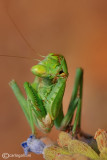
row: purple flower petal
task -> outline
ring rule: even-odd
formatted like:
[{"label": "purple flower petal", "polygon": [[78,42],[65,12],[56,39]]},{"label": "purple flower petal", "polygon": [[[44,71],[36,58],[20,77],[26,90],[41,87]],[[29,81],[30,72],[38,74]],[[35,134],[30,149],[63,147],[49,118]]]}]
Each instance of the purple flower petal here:
[{"label": "purple flower petal", "polygon": [[36,139],[34,135],[32,135],[26,140],[28,141],[26,141],[21,144],[24,150],[26,156],[28,153],[29,152],[33,152],[37,154],[42,154],[43,152],[44,147],[46,146],[40,139]]}]

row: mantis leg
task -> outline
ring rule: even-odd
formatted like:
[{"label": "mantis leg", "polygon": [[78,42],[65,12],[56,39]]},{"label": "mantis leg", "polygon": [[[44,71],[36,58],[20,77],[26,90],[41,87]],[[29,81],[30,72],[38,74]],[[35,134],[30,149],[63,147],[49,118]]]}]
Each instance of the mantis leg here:
[{"label": "mantis leg", "polygon": [[32,126],[29,113],[28,109],[27,102],[24,97],[20,89],[17,84],[13,79],[9,84],[11,87],[20,105],[27,119],[27,120],[31,127],[32,129]]},{"label": "mantis leg", "polygon": [[32,131],[32,134],[36,134],[35,133],[34,120],[32,112],[31,103],[29,100],[27,102],[29,114],[31,127]]},{"label": "mantis leg", "polygon": [[72,130],[72,135],[74,135],[76,130],[77,125],[79,125],[80,114],[81,110],[81,100],[79,99],[77,107],[76,115],[75,118]]},{"label": "mantis leg", "polygon": [[63,107],[61,103],[61,107],[58,114],[56,119],[54,120],[54,124],[57,129],[59,129],[61,125],[61,123],[64,117],[63,111]]},{"label": "mantis leg", "polygon": [[76,118],[74,124],[73,131],[75,134],[75,130],[77,129],[74,129],[78,126],[80,129],[81,121],[81,108],[82,96],[82,92],[83,76],[83,70],[80,68],[78,68],[76,72],[76,74],[74,86],[70,102],[69,107],[67,113],[63,119],[61,123],[61,129],[63,129],[67,127],[71,122],[74,114],[74,112],[77,106],[77,111]]}]

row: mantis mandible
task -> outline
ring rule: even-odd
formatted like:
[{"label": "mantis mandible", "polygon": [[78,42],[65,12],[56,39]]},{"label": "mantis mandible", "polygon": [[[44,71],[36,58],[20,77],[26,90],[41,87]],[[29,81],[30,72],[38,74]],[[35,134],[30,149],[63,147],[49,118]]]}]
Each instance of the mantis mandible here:
[{"label": "mantis mandible", "polygon": [[32,133],[33,134],[35,134],[35,125],[36,125],[38,129],[45,133],[46,133],[50,132],[52,127],[55,125],[55,127],[59,130],[66,130],[71,123],[73,118],[74,112],[76,109],[76,115],[74,121],[74,123],[72,129],[72,134],[74,135],[76,131],[76,129],[81,127],[81,109],[82,99],[83,77],[83,70],[82,68],[78,68],[77,67],[75,80],[72,94],[68,110],[65,116],[64,117],[63,110],[63,106],[62,102],[66,84],[68,73],[67,65],[64,56],[51,53],[47,56],[41,61],[36,65],[31,68],[31,72],[35,75],[35,79],[32,83],[26,82],[24,84],[25,91],[27,96],[27,99],[25,99],[17,83],[13,80],[9,83],[22,109],[31,127]]}]

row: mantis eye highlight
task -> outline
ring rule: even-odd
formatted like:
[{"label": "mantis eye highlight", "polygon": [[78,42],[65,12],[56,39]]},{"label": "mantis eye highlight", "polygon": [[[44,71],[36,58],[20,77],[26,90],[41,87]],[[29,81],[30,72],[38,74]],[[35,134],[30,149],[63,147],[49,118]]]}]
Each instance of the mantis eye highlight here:
[{"label": "mantis eye highlight", "polygon": [[36,65],[31,68],[31,72],[35,75],[40,76],[44,75],[46,73],[46,69],[45,66],[41,65],[37,64],[39,65]]}]

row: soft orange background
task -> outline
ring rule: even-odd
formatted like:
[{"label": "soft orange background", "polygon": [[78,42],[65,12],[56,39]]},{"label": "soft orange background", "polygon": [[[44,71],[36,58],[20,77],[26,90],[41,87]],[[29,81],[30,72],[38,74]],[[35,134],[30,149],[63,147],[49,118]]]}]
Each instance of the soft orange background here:
[{"label": "soft orange background", "polygon": [[[40,59],[39,54],[46,55],[51,52],[63,54],[67,61],[69,72],[69,77],[67,83],[64,99],[64,112],[66,113],[70,98],[74,80],[76,68],[80,66],[84,69],[84,79],[83,98],[82,121],[82,130],[93,135],[98,128],[103,128],[107,130],[107,0],[83,0],[79,1],[70,0],[66,1],[62,0],[38,0],[0,0],[0,55],[12,55],[28,57],[34,57]],[[0,97],[0,135],[1,153],[22,154],[23,150],[20,146],[21,142],[27,139],[31,132],[30,128],[19,105],[8,84],[11,79],[15,79],[22,89],[25,81],[31,81],[35,78],[30,71],[30,68],[37,63],[36,61],[24,59],[4,57],[0,57]],[[54,127],[49,135],[54,141],[56,138],[58,133]],[[44,159],[41,156],[37,156],[33,154],[30,159]],[[17,28],[18,28],[21,33],[18,32]],[[12,159],[19,159],[17,158],[9,158]],[[23,159],[28,159],[30,158],[20,158]],[[15,28],[14,22],[17,26]],[[31,47],[26,43],[28,42]],[[22,32],[23,36],[20,36]]]}]

